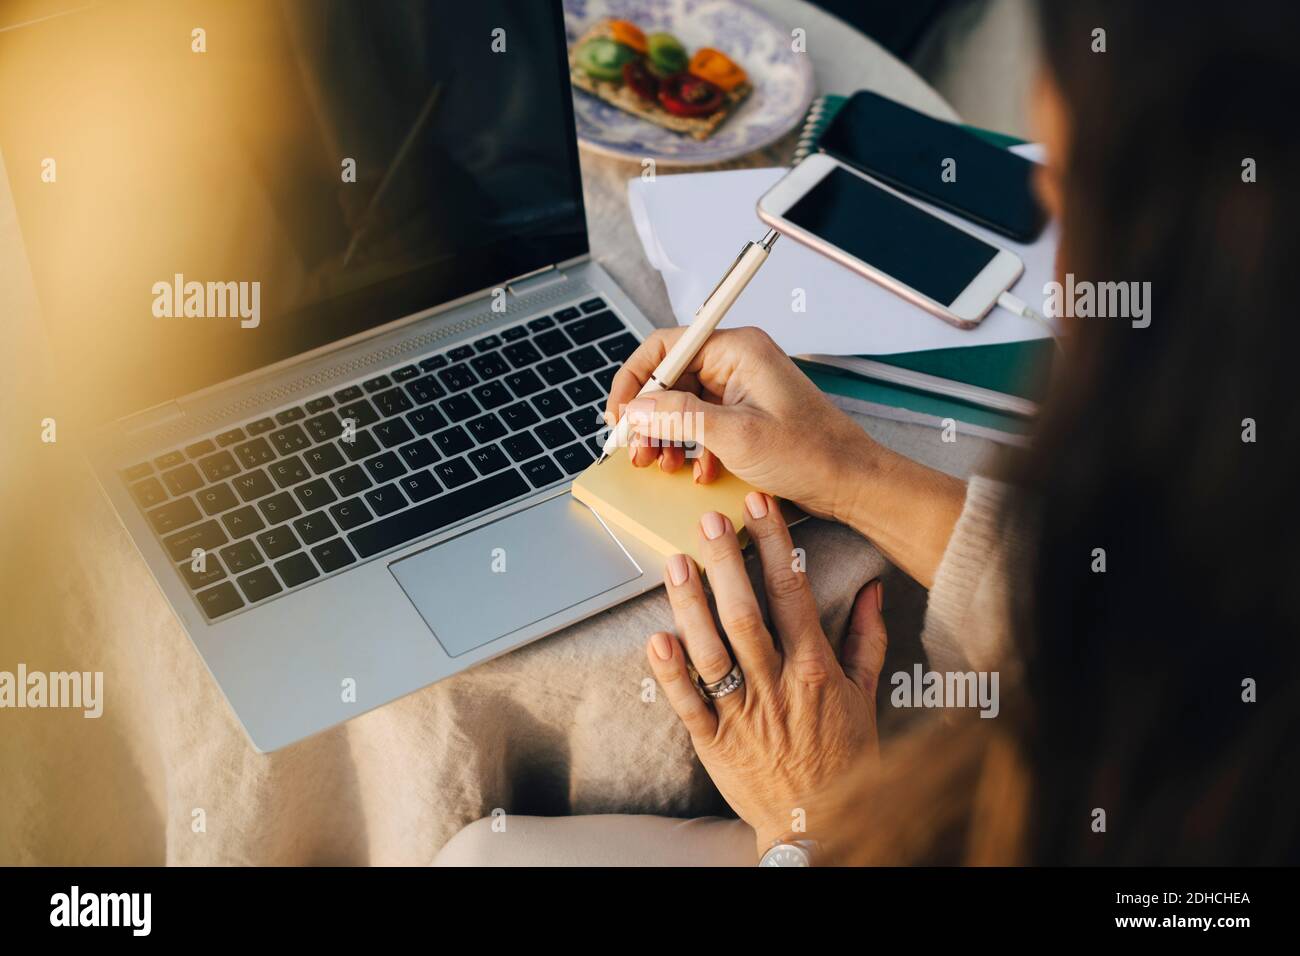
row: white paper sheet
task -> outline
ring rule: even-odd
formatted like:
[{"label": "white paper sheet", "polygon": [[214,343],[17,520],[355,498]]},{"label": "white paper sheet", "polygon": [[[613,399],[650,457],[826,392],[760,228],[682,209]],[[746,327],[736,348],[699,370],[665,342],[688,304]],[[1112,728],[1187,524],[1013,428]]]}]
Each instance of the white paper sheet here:
[{"label": "white paper sheet", "polygon": [[[1040,325],[998,307],[974,330],[958,329],[785,236],[774,247],[770,257],[721,324],[724,328],[758,324],[790,354],[822,353],[844,355],[881,354],[1036,339],[1048,334]],[[628,194],[633,220],[648,260],[663,276],[676,318],[686,325],[747,240],[758,239],[766,230],[755,212],[756,200],[787,172],[778,168],[659,176],[654,181],[629,180]],[[1033,245],[1018,244],[930,206],[934,214],[968,227],[994,245],[1019,254],[1026,270],[1011,292],[1041,312],[1044,285],[1053,279],[1057,231],[1052,223]],[[806,312],[795,312],[792,307],[795,288],[805,290]],[[1036,159],[1034,146],[1016,150]]]}]

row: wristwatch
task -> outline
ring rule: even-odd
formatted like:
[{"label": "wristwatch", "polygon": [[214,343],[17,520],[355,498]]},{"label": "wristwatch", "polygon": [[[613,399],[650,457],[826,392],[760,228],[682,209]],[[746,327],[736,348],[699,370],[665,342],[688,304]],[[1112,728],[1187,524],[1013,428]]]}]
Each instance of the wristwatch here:
[{"label": "wristwatch", "polygon": [[808,839],[793,839],[791,835],[776,840],[769,849],[765,851],[759,862],[759,867],[813,867],[814,854],[820,851],[820,847],[817,841]]}]

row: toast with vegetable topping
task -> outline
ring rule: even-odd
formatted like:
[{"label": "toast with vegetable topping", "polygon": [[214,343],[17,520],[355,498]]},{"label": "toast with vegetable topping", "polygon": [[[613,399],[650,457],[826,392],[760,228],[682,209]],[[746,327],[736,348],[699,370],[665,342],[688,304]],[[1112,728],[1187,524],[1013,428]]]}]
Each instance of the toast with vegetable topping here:
[{"label": "toast with vegetable topping", "polygon": [[623,110],[662,127],[703,141],[709,137],[753,90],[745,71],[721,51],[702,46],[689,56],[684,46],[670,33],[645,34],[631,21],[610,19],[597,23],[573,44],[568,54],[573,85]]}]

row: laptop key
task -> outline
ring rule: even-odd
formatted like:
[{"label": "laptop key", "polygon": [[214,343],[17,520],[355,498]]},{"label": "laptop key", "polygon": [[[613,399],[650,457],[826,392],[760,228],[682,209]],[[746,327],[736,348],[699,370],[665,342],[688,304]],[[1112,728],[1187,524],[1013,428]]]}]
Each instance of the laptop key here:
[{"label": "laptop key", "polygon": [[574,475],[582,471],[592,463],[593,457],[583,444],[577,443],[554,452],[556,460],[568,475]]},{"label": "laptop key", "polygon": [[223,561],[232,574],[237,574],[262,564],[264,559],[257,547],[252,541],[242,541],[221,549],[220,555]]},{"label": "laptop key", "polygon": [[343,404],[354,402],[362,398],[364,394],[363,390],[358,386],[353,385],[345,388],[334,393],[334,398],[338,403]]},{"label": "laptop key", "polygon": [[462,363],[452,366],[437,373],[439,379],[451,393],[459,391],[478,383],[478,379],[470,369],[468,365]]},{"label": "laptop key", "polygon": [[608,395],[611,388],[613,380],[619,370],[619,366],[610,366],[597,372],[593,376],[594,380],[600,385],[606,395]]},{"label": "laptop key", "polygon": [[505,330],[501,333],[503,340],[507,342],[514,342],[528,335],[528,331],[525,326],[514,326]]},{"label": "laptop key", "polygon": [[423,359],[419,363],[419,368],[427,372],[436,370],[448,366],[448,360],[447,356],[440,354]]},{"label": "laptop key", "polygon": [[216,521],[211,519],[164,538],[163,543],[173,561],[191,560],[193,550],[211,551],[227,543],[229,539]]},{"label": "laptop key", "polygon": [[541,360],[542,355],[528,340],[506,346],[501,352],[517,370]]},{"label": "laptop key", "polygon": [[470,345],[456,347],[450,350],[449,355],[452,362],[460,362],[466,360],[474,355],[474,350]]},{"label": "laptop key", "polygon": [[506,376],[504,380],[516,397],[522,398],[534,393],[543,389],[545,385],[532,370],[525,369]]},{"label": "laptop key", "polygon": [[318,512],[304,516],[294,521],[293,526],[304,545],[312,545],[333,536],[337,533],[332,523],[324,512]]},{"label": "laptop key", "polygon": [[276,454],[264,438],[258,437],[249,441],[234,446],[232,450],[245,469],[252,469],[276,459]]},{"label": "laptop key", "polygon": [[599,343],[599,347],[610,361],[621,364],[635,352],[640,343],[632,333],[626,333]]},{"label": "laptop key", "polygon": [[393,384],[387,375],[380,375],[363,381],[362,386],[367,393],[372,393],[389,387]]},{"label": "laptop key", "polygon": [[572,344],[562,331],[555,329],[534,337],[533,341],[546,357],[552,357],[572,349]]},{"label": "laptop key", "polygon": [[363,496],[375,515],[381,517],[400,509],[408,504],[394,482],[368,491]]},{"label": "laptop key", "polygon": [[319,573],[307,553],[298,553],[275,563],[275,569],[287,587],[292,588],[318,577]]},{"label": "laptop key", "polygon": [[303,426],[315,442],[324,442],[339,436],[343,430],[343,424],[333,411],[327,411],[304,421]]},{"label": "laptop key", "polygon": [[490,413],[471,420],[465,425],[477,444],[493,441],[507,434],[506,428],[495,414]]},{"label": "laptop key", "polygon": [[[312,548],[312,554],[323,571],[329,573],[342,568],[354,562],[355,558],[347,545],[339,537]],[[395,516],[395,520],[401,520],[401,516]]]},{"label": "laptop key", "polygon": [[238,504],[238,500],[228,484],[223,483],[205,488],[195,496],[198,503],[205,513],[210,516],[232,508]]},{"label": "laptop key", "polygon": [[536,369],[539,375],[550,385],[556,385],[574,378],[577,374],[565,359],[561,357],[547,360],[539,364]]},{"label": "laptop key", "polygon": [[266,531],[258,535],[256,539],[267,559],[276,559],[299,549],[299,544],[291,529],[286,524]]},{"label": "laptop key", "polygon": [[307,480],[312,477],[311,473],[299,457],[295,456],[272,463],[269,469],[271,475],[279,488],[286,488]]},{"label": "laptop key", "polygon": [[163,505],[146,513],[151,524],[158,534],[166,534],[194,523],[203,517],[193,500],[187,497]]},{"label": "laptop key", "polygon": [[438,460],[439,456],[429,439],[420,439],[400,448],[399,453],[406,467],[411,470],[422,468]]},{"label": "laptop key", "polygon": [[216,482],[235,475],[241,470],[234,458],[228,451],[223,451],[201,459],[197,463],[209,482]]},{"label": "laptop key", "polygon": [[572,432],[562,420],[553,420],[544,423],[535,429],[536,435],[548,449],[553,449],[572,441],[575,437]]},{"label": "laptop key", "polygon": [[300,407],[292,407],[276,413],[275,417],[277,422],[282,425],[287,425],[293,422],[299,421],[305,418],[306,412]]},{"label": "laptop key", "polygon": [[433,440],[444,456],[454,456],[472,447],[473,442],[462,426],[454,426],[432,436]]},{"label": "laptop key", "polygon": [[181,561],[176,567],[191,590],[197,590],[226,577],[226,572],[216,555],[205,555],[202,570],[195,570],[193,560]]},{"label": "laptop key", "polygon": [[238,539],[261,530],[267,526],[253,506],[247,505],[223,515],[220,520],[225,527],[227,532],[232,539]]},{"label": "laptop key", "polygon": [[448,488],[454,488],[472,481],[476,476],[474,472],[462,457],[442,462],[434,466],[433,470]]},{"label": "laptop key", "polygon": [[283,456],[308,448],[312,443],[300,425],[293,424],[272,433],[268,436],[271,443]]},{"label": "laptop key", "polygon": [[214,620],[219,617],[232,612],[244,606],[244,602],[231,582],[225,582],[212,588],[199,592],[196,596],[201,609],[208,620]]},{"label": "laptop key", "polygon": [[572,406],[566,398],[555,388],[531,398],[532,403],[543,418],[551,418],[570,410]]},{"label": "laptop key", "polygon": [[254,603],[280,593],[283,589],[268,566],[247,573],[236,578],[236,582],[248,601]]},{"label": "laptop key", "polygon": [[338,493],[344,497],[358,493],[371,486],[371,481],[367,477],[361,466],[355,464],[331,474],[328,478]]},{"label": "laptop key", "polygon": [[257,506],[268,524],[274,525],[291,519],[301,514],[302,510],[289,492],[281,492],[273,496],[259,501]]},{"label": "laptop key", "polygon": [[529,491],[528,483],[513,469],[508,469],[463,489],[445,493],[406,510],[351,532],[347,537],[362,558],[367,558],[498,506]]},{"label": "laptop key", "polygon": [[602,401],[605,396],[598,385],[588,377],[563,384],[563,393],[577,406]]},{"label": "laptop key", "polygon": [[598,297],[580,303],[581,313],[588,314],[599,311],[605,308],[605,301]]},{"label": "laptop key", "polygon": [[231,484],[245,503],[275,492],[275,488],[271,481],[264,471],[258,470],[240,475],[232,480]]},{"label": "laptop key", "polygon": [[337,500],[337,496],[324,478],[318,478],[307,483],[296,487],[294,493],[304,509],[309,511],[313,509],[322,507]]},{"label": "laptop key", "polygon": [[276,424],[273,419],[268,417],[260,419],[250,423],[246,426],[246,430],[249,435],[257,435],[274,430]]},{"label": "laptop key", "polygon": [[173,451],[158,457],[154,459],[155,466],[161,471],[169,469],[181,464],[185,461],[184,453],[180,451]]},{"label": "laptop key", "polygon": [[391,417],[409,410],[414,407],[412,402],[401,388],[395,388],[375,394],[372,399],[376,406],[385,417]]},{"label": "laptop key", "polygon": [[187,446],[184,450],[187,456],[196,459],[212,453],[216,448],[213,442],[205,439]]},{"label": "laptop key", "polygon": [[153,473],[153,466],[148,462],[143,462],[122,470],[122,478],[129,484],[136,481]]},{"label": "laptop key", "polygon": [[511,367],[498,351],[478,356],[471,360],[470,364],[481,379],[488,380],[509,372]]},{"label": "laptop key", "polygon": [[493,334],[477,340],[473,344],[474,349],[481,353],[500,347],[501,343],[501,338],[497,335]]},{"label": "laptop key", "polygon": [[535,437],[525,432],[508,436],[501,444],[506,451],[514,461],[521,462],[540,454],[543,450]]},{"label": "laptop key", "polygon": [[378,484],[401,475],[405,470],[396,453],[389,451],[379,456],[365,461],[364,465],[374,482]]},{"label": "laptop key", "polygon": [[501,449],[493,445],[473,449],[467,456],[470,461],[482,475],[487,476],[509,466],[509,461]]},{"label": "laptop key", "polygon": [[612,312],[606,311],[584,317],[568,324],[565,329],[576,344],[584,345],[606,337],[620,331],[624,330],[624,326]]},{"label": "laptop key", "polygon": [[529,329],[536,333],[554,327],[555,321],[548,316],[544,316],[531,320],[527,324]]},{"label": "laptop key", "polygon": [[303,458],[314,473],[319,475],[345,465],[345,459],[334,444],[324,444],[311,449],[304,453]]},{"label": "laptop key", "polygon": [[555,312],[554,317],[561,322],[567,322],[577,318],[582,314],[577,307],[569,307]]},{"label": "laptop key", "polygon": [[373,435],[368,431],[363,431],[355,434],[351,442],[347,441],[346,435],[339,440],[339,445],[349,460],[354,462],[377,453],[381,450]]},{"label": "laptop key", "polygon": [[598,411],[592,408],[579,409],[566,416],[566,420],[581,438],[592,434],[604,427],[604,422]]},{"label": "laptop key", "polygon": [[416,410],[407,414],[406,419],[409,424],[417,434],[424,435],[447,426],[448,422],[438,409],[431,407]]},{"label": "laptop key", "polygon": [[513,397],[504,385],[499,382],[490,382],[474,387],[470,392],[484,409],[491,409],[499,407],[512,401]]},{"label": "laptop key", "polygon": [[330,506],[329,512],[340,529],[344,531],[350,530],[370,520],[372,516],[359,497],[354,497]]},{"label": "laptop key", "polygon": [[339,407],[338,414],[345,425],[348,420],[353,420],[355,429],[362,429],[379,421],[380,417],[368,401],[361,399]]},{"label": "laptop key", "polygon": [[586,346],[567,354],[566,357],[579,373],[588,373],[603,367],[608,364],[605,358],[592,346]]},{"label": "laptop key", "polygon": [[305,403],[305,407],[308,414],[314,415],[333,407],[335,403],[333,399],[328,396],[321,396]]},{"label": "laptop key", "polygon": [[438,383],[434,376],[428,375],[409,382],[405,386],[408,393],[417,405],[427,404],[437,398],[442,397],[446,394],[446,390]]},{"label": "laptop key", "polygon": [[163,481],[172,495],[177,496],[186,494],[206,484],[193,464],[186,464],[163,474]]},{"label": "laptop key", "polygon": [[408,365],[391,372],[392,379],[396,382],[405,382],[415,378],[419,375],[419,370],[413,365]]},{"label": "laptop key", "polygon": [[442,490],[442,488],[429,470],[423,470],[404,476],[398,483],[411,502],[419,502],[434,496]]},{"label": "laptop key", "polygon": [[381,422],[373,427],[372,431],[386,449],[409,441],[416,437],[403,419],[398,418]]},{"label": "laptop key", "polygon": [[469,394],[453,395],[439,403],[441,410],[452,422],[460,422],[479,414],[481,410]]},{"label": "laptop key", "polygon": [[521,401],[502,409],[498,414],[512,431],[527,427],[537,423],[540,419],[536,412],[529,403]]},{"label": "laptop key", "polygon": [[553,461],[548,457],[540,457],[519,466],[534,488],[541,488],[551,484],[563,478],[563,474]]}]

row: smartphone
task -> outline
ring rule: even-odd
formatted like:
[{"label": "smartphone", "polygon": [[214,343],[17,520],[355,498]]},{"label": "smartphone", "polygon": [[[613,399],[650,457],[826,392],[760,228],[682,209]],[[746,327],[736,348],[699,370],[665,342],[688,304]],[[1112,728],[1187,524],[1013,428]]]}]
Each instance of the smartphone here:
[{"label": "smartphone", "polygon": [[999,296],[1021,276],[1024,267],[1019,257],[931,214],[914,202],[827,155],[820,153],[807,157],[758,200],[758,216],[765,223],[960,328],[973,328],[989,313]]},{"label": "smartphone", "polygon": [[854,94],[838,111],[820,139],[820,150],[908,195],[918,197],[1017,241],[1031,243],[1041,232],[1047,220],[1032,190],[1033,162],[991,144],[953,124],[937,120],[877,94],[865,91]]}]

